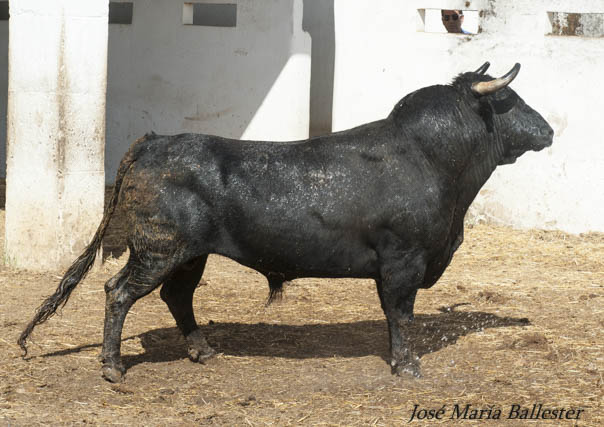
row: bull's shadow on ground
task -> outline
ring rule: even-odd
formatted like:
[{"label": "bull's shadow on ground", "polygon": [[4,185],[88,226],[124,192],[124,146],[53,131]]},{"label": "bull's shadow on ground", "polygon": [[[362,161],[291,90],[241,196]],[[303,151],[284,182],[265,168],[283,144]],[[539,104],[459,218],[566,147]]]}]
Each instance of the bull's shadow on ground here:
[{"label": "bull's shadow on ground", "polygon": [[[346,323],[291,325],[258,323],[254,324],[223,322],[211,322],[201,327],[209,342],[218,352],[226,355],[247,357],[260,356],[298,359],[342,357],[348,358],[369,356],[373,355],[388,359],[388,336],[386,320],[367,320]],[[420,357],[456,343],[460,337],[479,332],[485,329],[530,325],[529,319],[523,318],[501,317],[491,313],[475,311],[463,312],[455,310],[455,306],[441,308],[439,314],[418,314],[408,330],[411,341]],[[144,362],[150,363],[180,360],[187,357],[185,341],[176,327],[155,329],[136,336],[125,337],[126,340],[139,338],[145,351],[137,355],[127,355],[122,358],[127,369]],[[42,357],[48,357],[69,354],[100,345],[93,344],[47,354]]]}]

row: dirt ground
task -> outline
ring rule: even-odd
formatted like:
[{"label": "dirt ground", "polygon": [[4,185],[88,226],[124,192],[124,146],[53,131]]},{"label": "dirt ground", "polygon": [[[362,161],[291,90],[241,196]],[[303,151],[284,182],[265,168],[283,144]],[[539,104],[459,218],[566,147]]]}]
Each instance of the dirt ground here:
[{"label": "dirt ground", "polygon": [[[444,409],[438,419],[412,420],[416,424],[468,424],[483,409],[482,418],[496,425],[604,425],[604,234],[573,236],[557,232],[533,231],[523,232],[497,226],[477,225],[467,230],[465,241],[437,286],[418,294],[412,340],[420,354],[424,377],[419,379],[393,377],[389,370],[387,328],[372,281],[299,279],[286,287],[284,299],[265,309],[268,286],[262,276],[225,258],[211,257],[194,301],[198,322],[219,355],[204,365],[187,360],[185,345],[157,291],[136,303],[126,320],[122,348],[128,370],[125,383],[117,385],[102,380],[97,356],[101,346],[104,303],[103,283],[125,263],[119,228],[112,228],[104,253],[122,256],[109,259],[81,283],[62,312],[34,331],[28,360],[23,360],[16,339],[38,305],[55,289],[62,273],[33,273],[0,266],[0,426],[85,424],[102,425],[381,425],[406,425],[415,411]],[[541,409],[575,411],[571,420],[525,420],[534,404],[542,404]],[[0,211],[0,224],[4,224],[4,211]]]}]

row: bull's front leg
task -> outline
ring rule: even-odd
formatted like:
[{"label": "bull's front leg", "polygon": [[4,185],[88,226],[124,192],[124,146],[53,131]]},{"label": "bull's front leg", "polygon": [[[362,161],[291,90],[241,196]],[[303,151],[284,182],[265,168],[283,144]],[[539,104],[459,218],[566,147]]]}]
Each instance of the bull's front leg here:
[{"label": "bull's front leg", "polygon": [[392,373],[398,375],[409,374],[420,378],[421,374],[419,359],[413,350],[409,338],[409,325],[413,318],[413,309],[417,291],[423,279],[425,270],[425,264],[421,256],[415,256],[392,262],[383,264],[381,268],[381,278],[376,281],[382,307],[386,317],[389,331]]}]

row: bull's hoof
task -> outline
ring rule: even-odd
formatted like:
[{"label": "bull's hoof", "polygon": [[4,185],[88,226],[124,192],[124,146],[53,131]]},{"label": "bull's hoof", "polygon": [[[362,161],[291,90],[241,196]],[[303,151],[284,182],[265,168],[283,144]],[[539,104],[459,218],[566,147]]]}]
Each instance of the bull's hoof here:
[{"label": "bull's hoof", "polygon": [[101,369],[102,377],[106,380],[112,383],[118,383],[123,382],[125,370],[121,367],[117,367],[114,365],[104,364]]},{"label": "bull's hoof", "polygon": [[209,349],[203,352],[196,348],[188,348],[188,356],[191,361],[199,363],[204,363],[208,360],[215,356],[216,352],[213,348],[209,347]]},{"label": "bull's hoof", "polygon": [[397,362],[393,360],[391,363],[391,368],[392,374],[399,376],[408,376],[410,375],[416,378],[421,378],[422,376],[421,372],[420,365],[418,358],[414,358],[414,360],[402,362]]},{"label": "bull's hoof", "polygon": [[188,345],[188,356],[191,361],[199,363],[203,363],[214,356],[216,352],[207,342],[205,338],[199,329],[197,329],[189,334],[186,338]]}]

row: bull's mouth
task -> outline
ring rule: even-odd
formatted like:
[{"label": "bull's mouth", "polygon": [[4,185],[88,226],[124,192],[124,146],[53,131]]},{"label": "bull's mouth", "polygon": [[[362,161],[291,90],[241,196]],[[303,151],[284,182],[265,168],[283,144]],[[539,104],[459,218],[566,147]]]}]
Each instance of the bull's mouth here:
[{"label": "bull's mouth", "polygon": [[500,165],[512,164],[516,162],[516,160],[526,152],[529,151],[539,152],[540,151],[551,146],[553,141],[550,137],[541,145],[535,146],[530,148],[526,150],[522,149],[510,149],[504,156],[501,160],[499,164]]},{"label": "bull's mouth", "polygon": [[517,157],[504,157],[499,163],[499,165],[506,165],[515,163],[517,159]]},{"label": "bull's mouth", "polygon": [[516,162],[517,158],[521,156],[525,152],[524,150],[512,149],[503,157],[499,163],[499,165],[503,165],[512,164]]}]

